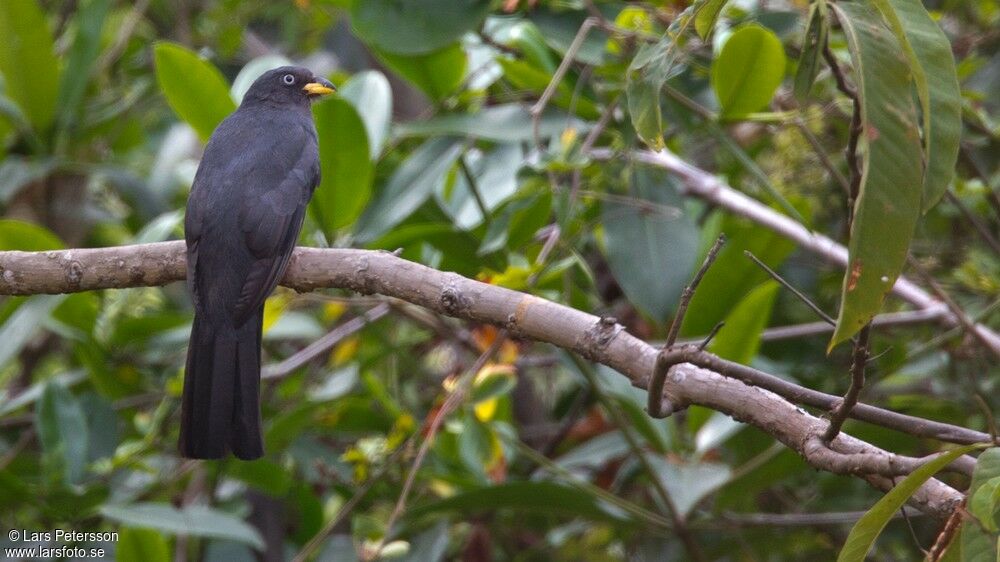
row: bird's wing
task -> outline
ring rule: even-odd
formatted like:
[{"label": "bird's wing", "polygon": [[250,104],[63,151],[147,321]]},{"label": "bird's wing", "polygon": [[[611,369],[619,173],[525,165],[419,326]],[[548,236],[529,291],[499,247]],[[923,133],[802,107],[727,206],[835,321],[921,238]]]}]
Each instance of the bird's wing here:
[{"label": "bird's wing", "polygon": [[307,138],[298,149],[299,154],[278,185],[258,190],[250,190],[240,206],[238,222],[247,249],[254,259],[244,279],[240,293],[233,309],[234,326],[240,326],[258,309],[277,284],[286,267],[299,235],[308,201],[319,180],[319,165],[314,142]]}]

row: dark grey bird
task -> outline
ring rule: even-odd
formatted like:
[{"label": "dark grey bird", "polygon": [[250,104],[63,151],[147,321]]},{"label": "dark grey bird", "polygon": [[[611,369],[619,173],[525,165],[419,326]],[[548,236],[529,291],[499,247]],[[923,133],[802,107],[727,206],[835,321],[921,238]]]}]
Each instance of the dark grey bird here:
[{"label": "dark grey bird", "polygon": [[264,301],[282,277],[300,233],[307,204],[321,178],[317,138],[309,101],[333,91],[333,85],[304,68],[288,66],[266,72],[251,85],[238,109],[216,128],[207,144],[188,199],[185,227],[189,289],[192,295],[195,311],[186,364],[179,445],[180,453],[187,458],[217,459],[230,453],[245,461],[261,457],[264,451],[261,431],[260,390],[261,337]]}]

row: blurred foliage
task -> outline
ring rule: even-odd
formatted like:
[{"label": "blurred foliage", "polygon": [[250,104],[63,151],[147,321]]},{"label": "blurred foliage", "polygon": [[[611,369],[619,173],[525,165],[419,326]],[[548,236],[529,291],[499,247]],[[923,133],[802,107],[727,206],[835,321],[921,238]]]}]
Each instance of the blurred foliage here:
[{"label": "blurred foliage", "polygon": [[[902,267],[907,248],[969,314],[978,315],[1000,296],[1000,255],[980,236],[963,208],[994,238],[1000,224],[1000,10],[994,0],[946,0],[857,2],[487,0],[185,0],[3,0],[0,4],[0,250],[107,246],[181,238],[182,212],[203,142],[259,73],[292,60],[330,77],[340,94],[314,106],[324,171],[300,241],[307,245],[397,250],[406,258],[618,319],[638,338],[662,340],[684,286],[720,231],[730,240],[694,298],[681,333],[694,338],[727,321],[711,350],[826,392],[844,392],[850,346],[826,352],[826,336],[761,341],[762,329],[816,321],[809,308],[771,282],[743,254],[749,250],[833,312],[851,279],[760,227],[685,197],[673,178],[630,160],[632,149],[666,147],[752,196],[839,240],[847,241],[846,147],[852,111],[821,56],[823,42],[858,88],[867,121],[882,136],[863,150],[868,198],[856,220],[852,254],[882,265],[861,306],[844,302],[851,321],[903,306],[880,295]],[[263,384],[267,456],[259,461],[189,462],[176,455],[179,399],[191,308],[183,285],[0,300],[0,528],[119,530],[118,560],[243,560],[265,551],[267,559],[357,560],[384,542],[383,557],[400,560],[689,560],[653,484],[663,488],[709,560],[833,559],[845,542],[851,523],[810,524],[810,514],[868,510],[882,495],[856,479],[817,472],[762,432],[698,407],[659,421],[644,414],[645,395],[618,374],[529,341],[509,342],[472,380],[472,393],[440,427],[397,525],[386,527],[423,437],[458,380],[497,335],[493,327],[461,324],[401,304],[315,361]],[[876,330],[866,401],[916,415],[988,431],[998,402],[996,362],[971,340],[927,324]],[[267,303],[264,363],[277,364],[380,299],[330,291],[300,295],[280,288]],[[989,451],[973,477],[969,509],[981,524],[966,525],[959,540],[966,553],[994,557],[1000,469]],[[889,521],[872,554],[879,560],[912,560],[931,544],[939,524],[925,517]],[[941,445],[850,422],[846,430],[898,452],[920,457]],[[569,63],[536,121],[531,111],[566,59]],[[749,515],[802,515],[766,525]],[[591,146],[610,148],[615,158],[594,161]],[[848,39],[842,30],[860,25],[871,32]],[[953,196],[934,206],[949,184]]]}]

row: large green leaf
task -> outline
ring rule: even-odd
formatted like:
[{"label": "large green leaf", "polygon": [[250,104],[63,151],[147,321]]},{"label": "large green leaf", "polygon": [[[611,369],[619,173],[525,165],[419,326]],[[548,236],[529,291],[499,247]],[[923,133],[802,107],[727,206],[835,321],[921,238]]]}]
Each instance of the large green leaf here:
[{"label": "large green leaf", "polygon": [[[912,49],[908,51],[916,60],[911,62],[911,67],[915,63],[922,72],[914,74],[918,79],[923,75],[926,88],[925,95],[918,96],[922,102],[926,168],[924,180],[924,198],[922,208],[925,212],[940,200],[952,179],[958,154],[962,128],[961,116],[962,99],[950,42],[938,25],[930,16],[920,0],[882,0],[878,3],[886,12],[892,10],[904,35],[898,39],[905,39]],[[918,93],[921,85],[918,80]]]},{"label": "large green leaf", "polygon": [[456,91],[464,78],[467,65],[467,55],[458,42],[429,53],[409,56],[392,53],[375,49],[375,53],[387,66],[418,87],[433,100],[441,100]]},{"label": "large green leaf", "polygon": [[[995,504],[988,506],[981,506],[981,492],[1000,477],[1000,448],[995,447],[986,450],[978,457],[976,465],[968,492],[968,496],[971,500],[968,507],[970,511],[979,521],[968,519],[962,525],[960,536],[960,541],[962,553],[962,559],[968,562],[994,562],[997,558],[997,535],[985,532],[984,527],[991,523],[995,524]],[[993,484],[994,492],[997,484]]]},{"label": "large green leaf", "polygon": [[490,5],[489,0],[367,0],[354,3],[351,12],[351,22],[355,32],[367,42],[385,52],[407,55],[426,54],[441,48],[458,39],[465,33],[478,27],[485,17]]},{"label": "large green leaf", "polygon": [[62,73],[58,94],[58,104],[62,126],[71,126],[79,113],[80,107],[92,70],[100,49],[101,34],[110,4],[110,0],[88,0],[79,2],[74,20],[75,37],[70,48],[67,63]]},{"label": "large green leaf", "polygon": [[46,386],[38,403],[36,413],[36,429],[48,459],[62,469],[63,477],[67,483],[79,483],[85,475],[88,451],[88,436],[86,418],[80,403],[72,393],[59,383],[50,381]]},{"label": "large green leaf", "polygon": [[384,74],[375,70],[367,70],[356,74],[339,89],[340,95],[354,106],[363,121],[367,135],[371,160],[377,159],[381,152],[389,132],[392,115],[392,92],[388,81]]},{"label": "large green leaf", "polygon": [[854,76],[861,102],[861,121],[863,129],[861,136],[862,179],[859,197],[855,205],[849,244],[849,264],[843,282],[842,299],[837,326],[829,345],[829,349],[853,336],[880,310],[883,300],[901,272],[921,209],[923,177],[923,163],[916,109],[911,95],[912,81],[906,58],[899,53],[899,44],[876,10],[862,3],[852,2],[832,5],[847,37],[855,72]]},{"label": "large green leaf", "polygon": [[353,105],[342,98],[333,97],[313,105],[313,111],[319,143],[319,150],[321,162],[321,181],[309,205],[309,211],[326,234],[331,238],[335,231],[352,223],[361,213],[371,194],[371,184],[373,171],[365,126]]},{"label": "large green leaf", "polygon": [[[548,86],[552,78],[552,74],[536,67],[524,60],[499,58],[496,62],[502,67],[504,77],[519,91],[532,92],[537,95],[541,95]],[[572,111],[584,119],[596,119],[600,116],[600,112],[594,102],[580,94],[571,82],[564,80],[559,82],[551,101],[553,105]]]},{"label": "large green leaf", "polygon": [[657,476],[668,491],[678,513],[682,518],[686,518],[689,513],[702,499],[728,482],[732,472],[729,466],[719,463],[702,462],[698,463],[689,463],[673,461],[664,456],[654,455],[647,455],[648,459],[655,471]]},{"label": "large green leaf", "polygon": [[[503,143],[527,142],[533,140],[534,132],[529,108],[520,104],[503,104],[484,108],[473,113],[448,113],[425,120],[400,124],[396,129],[396,134],[403,137],[413,136],[460,135]],[[568,127],[582,128],[583,124],[567,117],[565,113],[557,111],[547,111],[540,119],[538,130],[539,137],[544,139],[561,134]]]},{"label": "large green leaf", "polygon": [[154,48],[154,53],[157,81],[169,104],[179,117],[193,127],[203,141],[207,140],[218,124],[237,108],[229,93],[229,86],[220,71],[208,61],[201,58],[194,52],[181,45],[169,42],[157,42]]},{"label": "large green leaf", "polygon": [[129,528],[140,528],[153,529],[172,534],[216,538],[239,542],[263,550],[264,544],[257,530],[242,520],[222,511],[201,505],[193,505],[180,509],[166,503],[136,503],[127,505],[106,504],[100,508],[100,512],[104,517],[116,521]]},{"label": "large green leaf", "polygon": [[266,72],[275,68],[292,64],[292,62],[284,56],[275,54],[267,54],[262,56],[255,58],[243,66],[240,71],[234,79],[230,89],[230,95],[237,104],[241,103],[244,96],[254,81]]},{"label": "large green leaf", "polygon": [[977,445],[968,445],[944,453],[916,469],[896,485],[859,519],[850,532],[837,559],[838,562],[863,562],[875,541],[888,522],[917,490],[939,471],[959,457],[981,446]]},{"label": "large green leaf", "polygon": [[786,59],[780,39],[770,30],[757,25],[748,25],[739,29],[728,38],[717,58],[713,62],[711,70],[711,82],[725,116],[736,117],[759,110],[768,104],[784,77]]},{"label": "large green leaf", "polygon": [[0,251],[16,250],[21,251],[34,251],[55,250],[64,248],[63,242],[50,230],[42,226],[27,222],[11,219],[0,219]]},{"label": "large green leaf", "polygon": [[47,319],[58,305],[66,299],[68,295],[36,295],[23,300],[0,327],[0,367],[6,366],[10,361],[14,360],[27,343],[31,341],[42,328],[41,323]]},{"label": "large green leaf", "polygon": [[5,81],[6,95],[15,101],[36,131],[42,132],[51,125],[54,119],[59,88],[59,67],[54,52],[52,35],[46,17],[35,0],[8,0],[0,2],[0,55],[0,71]]},{"label": "large green leaf", "polygon": [[413,213],[432,194],[451,168],[462,149],[460,141],[454,138],[438,137],[427,141],[411,153],[409,157],[397,168],[377,197],[365,210],[358,222],[356,229],[358,238],[363,241],[371,240],[384,233]]},{"label": "large green leaf", "polygon": [[676,303],[693,270],[698,246],[698,231],[693,221],[682,213],[684,203],[671,178],[662,173],[643,167],[633,169],[631,184],[634,203],[607,201],[602,206],[601,218],[606,240],[605,254],[614,277],[630,301],[658,322],[664,322]]}]

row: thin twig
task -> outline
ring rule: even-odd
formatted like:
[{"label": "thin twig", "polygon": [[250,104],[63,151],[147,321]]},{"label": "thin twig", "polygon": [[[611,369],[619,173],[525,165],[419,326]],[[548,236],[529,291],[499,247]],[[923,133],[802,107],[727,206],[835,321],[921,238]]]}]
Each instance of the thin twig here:
[{"label": "thin twig", "polygon": [[931,548],[927,553],[925,560],[928,562],[937,562],[941,560],[956,536],[964,519],[963,514],[964,510],[964,499],[963,503],[957,506],[947,520],[936,538],[934,543]]},{"label": "thin twig", "polygon": [[966,332],[971,334],[996,356],[1000,358],[1000,346],[985,333],[981,329],[979,325],[968,316],[965,312],[947,293],[925,269],[911,257],[908,257],[908,264],[925,282],[937,298],[944,303],[961,326]]},{"label": "thin twig", "polygon": [[540,133],[540,122],[542,113],[557,89],[590,31],[597,23],[596,18],[587,18],[582,24],[573,40],[567,49],[565,54],[548,85],[538,100],[530,109],[533,127],[533,135],[536,146],[541,146]]},{"label": "thin twig", "polygon": [[748,250],[744,250],[744,254],[768,274],[769,276],[791,292],[829,325],[835,326],[836,322],[817,305],[803,293],[796,288],[775,271],[768,266],[761,260]]},{"label": "thin twig", "polygon": [[285,377],[325,352],[371,323],[385,316],[390,310],[389,304],[383,303],[370,309],[364,313],[338,326],[327,334],[279,363],[266,366],[263,370],[261,378],[265,380],[275,380]]},{"label": "thin twig", "polygon": [[819,158],[824,167],[844,190],[845,194],[849,196],[851,192],[851,186],[849,181],[834,164],[820,142],[808,127],[808,126],[801,118],[793,121],[801,133],[808,141]]},{"label": "thin twig", "polygon": [[[661,350],[661,354],[669,350],[674,346],[688,307],[695,291],[706,273],[714,262],[725,241],[725,235],[721,233],[707,254],[703,263],[690,282],[682,292],[676,313],[668,330],[665,342]],[[672,413],[672,407],[664,402],[663,396],[663,389],[667,373],[660,368],[659,360],[655,365],[648,390],[647,403],[647,413],[653,417],[666,417]]]},{"label": "thin twig", "polygon": [[696,348],[700,351],[704,351],[725,324],[724,321],[720,321],[711,329],[709,333],[701,342]]},{"label": "thin twig", "polygon": [[848,144],[845,150],[846,157],[851,174],[850,188],[848,194],[849,223],[852,222],[855,204],[859,196],[862,177],[861,163],[857,153],[863,127],[861,120],[861,107],[860,98],[856,89],[847,82],[845,75],[828,45],[823,46],[823,55],[835,79],[836,85],[841,92],[852,100],[852,116]]},{"label": "thin twig", "polygon": [[949,189],[945,191],[945,196],[951,204],[958,208],[965,219],[972,225],[974,229],[995,254],[1000,256],[1000,241],[992,234],[987,226]]},{"label": "thin twig", "polygon": [[488,226],[491,221],[491,216],[477,184],[474,176],[468,166],[464,154],[459,156],[458,161],[459,167],[466,181],[469,192],[473,197],[478,208],[483,218],[483,223]]},{"label": "thin twig", "polygon": [[858,404],[860,393],[865,385],[865,370],[868,362],[870,337],[870,324],[866,324],[860,331],[854,346],[851,370],[851,382],[848,390],[843,399],[831,412],[830,424],[823,436],[823,441],[829,443],[837,437],[845,421],[850,415],[852,409]]}]

